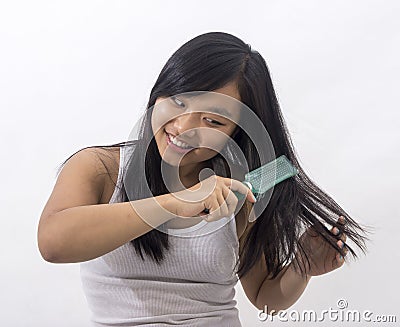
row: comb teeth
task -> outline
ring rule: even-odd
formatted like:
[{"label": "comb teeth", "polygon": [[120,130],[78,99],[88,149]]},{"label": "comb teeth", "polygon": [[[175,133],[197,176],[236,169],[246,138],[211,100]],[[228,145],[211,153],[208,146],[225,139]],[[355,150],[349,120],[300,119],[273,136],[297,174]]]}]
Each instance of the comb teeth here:
[{"label": "comb teeth", "polygon": [[[277,184],[284,180],[297,174],[299,172],[284,155],[283,155],[278,158],[250,172],[245,175],[245,179],[242,183],[249,187],[256,197],[258,199],[262,198],[268,190]],[[238,192],[234,192],[239,199],[245,196]]]},{"label": "comb teeth", "polygon": [[258,197],[264,196],[265,192],[277,184],[286,179],[297,174],[299,172],[284,155],[283,155],[278,158],[250,172],[245,175],[245,181],[251,183],[253,193],[258,193]]}]

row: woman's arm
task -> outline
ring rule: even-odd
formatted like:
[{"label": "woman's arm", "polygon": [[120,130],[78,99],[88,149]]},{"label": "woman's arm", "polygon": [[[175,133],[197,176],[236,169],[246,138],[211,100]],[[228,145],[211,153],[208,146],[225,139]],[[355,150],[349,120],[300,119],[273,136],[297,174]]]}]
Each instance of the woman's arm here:
[{"label": "woman's arm", "polygon": [[[275,314],[280,310],[287,309],[296,302],[304,291],[308,283],[310,276],[305,279],[299,273],[294,270],[294,262],[288,265],[273,279],[266,279],[271,274],[268,272],[264,256],[261,256],[257,264],[244,276],[240,280],[244,290],[251,303],[261,310],[268,314]],[[252,203],[246,202],[246,207],[245,214],[252,222],[247,224],[245,231],[239,240],[240,252],[243,252],[244,241],[255,222],[255,217],[254,212],[251,208]]]},{"label": "woman's arm", "polygon": [[[311,277],[325,274],[341,267],[344,263],[344,259],[339,251],[332,246],[320,235],[316,231],[313,227],[309,227],[300,237],[300,242],[301,246],[305,251],[297,252],[295,257],[287,267],[273,280],[269,280],[265,279],[261,284],[256,300],[257,304],[262,307],[269,303],[273,304],[276,311],[288,308],[294,304],[303,293]],[[344,248],[347,237],[345,233],[339,234],[339,229],[333,226],[330,230],[332,234],[332,238],[340,239],[336,241],[338,249],[340,246],[346,256],[348,249]],[[305,278],[300,273],[300,268],[298,265],[306,262],[309,261],[310,265],[306,264],[305,271]],[[338,220],[339,224],[344,225],[346,221],[344,217],[340,216]],[[262,308],[266,313],[271,310]]]},{"label": "woman's arm", "polygon": [[292,306],[300,297],[304,291],[311,277],[312,276],[307,276],[307,278],[302,277],[299,272],[295,272],[293,261],[275,278],[271,280],[265,278],[260,287],[257,298],[257,307],[259,308],[268,314],[272,314],[276,313],[280,310],[284,310]]},{"label": "woman's arm", "polygon": [[[101,203],[102,193],[105,187],[106,170],[98,160],[97,152],[90,149],[84,149],[72,156],[67,162],[60,173],[51,195],[41,215],[38,230],[38,240],[39,250],[43,258],[47,261],[55,263],[72,263],[90,260],[110,252],[130,241],[141,236],[162,224],[174,218],[192,216],[192,211],[199,211],[204,209],[203,204],[199,202],[189,210],[187,205],[175,197],[175,193],[171,193],[143,199],[120,203]],[[250,200],[250,193],[247,187],[237,181],[236,182],[247,193]],[[181,214],[181,209],[185,206],[189,215]]]},{"label": "woman's arm", "polygon": [[60,174],[53,191],[41,215],[37,233],[39,250],[42,256],[46,261],[56,263],[72,263],[90,260],[105,254],[115,249],[129,241],[142,235],[170,219],[175,218],[176,205],[171,200],[170,194],[121,203],[100,204],[100,199],[104,186],[104,172],[94,152],[89,149],[84,149],[73,156],[67,162]]},{"label": "woman's arm", "polygon": [[172,205],[169,209],[170,194],[163,195],[129,202],[117,203],[88,205],[69,208],[53,214],[47,217],[47,225],[42,235],[50,235],[47,237],[39,235],[39,247],[43,257],[46,261],[54,263],[73,263],[86,261],[99,257],[148,232],[171,219],[177,217],[170,212],[175,209]]}]

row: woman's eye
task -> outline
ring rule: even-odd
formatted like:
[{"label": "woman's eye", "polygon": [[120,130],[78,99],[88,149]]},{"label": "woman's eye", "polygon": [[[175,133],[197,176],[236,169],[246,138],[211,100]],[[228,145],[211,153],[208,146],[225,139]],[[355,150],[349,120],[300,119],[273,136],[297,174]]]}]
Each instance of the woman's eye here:
[{"label": "woman's eye", "polygon": [[175,103],[179,106],[181,107],[185,107],[185,104],[176,97],[174,96],[171,97],[171,98],[174,102]]},{"label": "woman's eye", "polygon": [[217,125],[221,125],[222,127],[223,124],[217,121],[207,118],[204,118],[209,121],[213,124]]}]

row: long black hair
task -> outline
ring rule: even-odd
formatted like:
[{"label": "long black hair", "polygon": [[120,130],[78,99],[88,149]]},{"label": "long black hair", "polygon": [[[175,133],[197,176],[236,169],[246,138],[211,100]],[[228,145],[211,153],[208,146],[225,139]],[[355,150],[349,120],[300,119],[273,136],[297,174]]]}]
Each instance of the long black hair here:
[{"label": "long black hair", "polygon": [[[139,133],[144,142],[128,141],[106,146],[92,146],[105,149],[135,146],[125,174],[140,169],[137,165],[144,165],[145,176],[135,176],[135,186],[128,193],[124,185],[116,185],[120,190],[121,202],[161,195],[168,192],[161,175],[161,159],[151,126],[151,117],[152,109],[158,97],[167,97],[185,92],[198,91],[213,91],[235,81],[239,91],[241,101],[255,113],[264,125],[270,136],[277,157],[285,155],[298,170],[297,175],[282,182],[275,186],[269,204],[257,217],[256,221],[244,239],[243,249],[239,254],[240,265],[237,273],[240,278],[246,274],[263,255],[270,274],[268,278],[275,278],[282,269],[294,258],[297,262],[297,266],[305,278],[305,262],[294,256],[297,250],[301,251],[309,263],[307,251],[300,242],[301,231],[310,226],[344,257],[345,252],[336,244],[337,240],[325,225],[335,226],[349,238],[365,254],[366,250],[365,246],[367,227],[359,225],[347,212],[309,178],[298,162],[287,127],[284,121],[266,62],[260,54],[237,37],[224,32],[210,32],[195,37],[187,42],[174,52],[162,69],[152,89]],[[130,241],[139,255],[144,260],[143,251],[153,260],[159,263],[164,259],[164,251],[169,249],[168,234],[155,229]],[[259,159],[254,155],[255,149],[247,134],[240,129],[233,138],[245,156],[249,171],[259,167]],[[209,160],[215,174],[226,177],[231,177],[223,158],[218,154]],[[347,222],[344,226],[336,222],[339,215],[345,216]],[[346,241],[347,247],[353,258],[357,258],[357,254]],[[146,194],[145,182],[152,194]]]}]

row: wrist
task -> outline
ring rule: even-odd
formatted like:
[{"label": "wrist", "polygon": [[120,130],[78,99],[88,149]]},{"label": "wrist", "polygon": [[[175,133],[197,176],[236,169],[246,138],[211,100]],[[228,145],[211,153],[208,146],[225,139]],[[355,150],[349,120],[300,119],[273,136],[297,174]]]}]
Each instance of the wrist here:
[{"label": "wrist", "polygon": [[157,197],[157,199],[160,205],[171,214],[170,219],[173,219],[177,217],[177,200],[175,196],[171,193],[167,193]]}]

